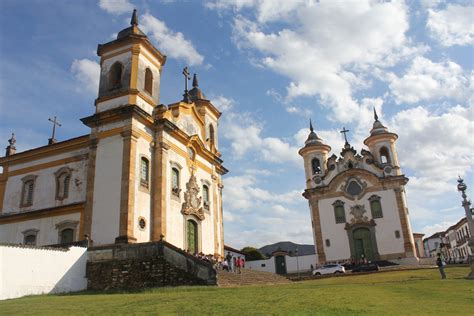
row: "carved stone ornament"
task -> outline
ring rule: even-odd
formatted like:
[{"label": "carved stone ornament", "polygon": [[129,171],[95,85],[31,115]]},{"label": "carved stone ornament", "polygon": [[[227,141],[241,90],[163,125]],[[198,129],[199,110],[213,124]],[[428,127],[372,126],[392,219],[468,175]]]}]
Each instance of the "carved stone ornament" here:
[{"label": "carved stone ornament", "polygon": [[351,219],[351,224],[365,223],[369,223],[369,221],[368,217],[363,214],[366,213],[365,206],[363,205],[356,205],[349,208],[351,209],[350,213],[353,217]]},{"label": "carved stone ornament", "polygon": [[204,217],[204,212],[201,206],[201,202],[202,198],[198,196],[199,192],[200,192],[200,188],[193,173],[192,173],[189,181],[186,185],[186,192],[184,192],[184,202],[182,206],[182,214],[187,215],[192,215],[196,216],[199,220],[204,220],[205,216]]}]

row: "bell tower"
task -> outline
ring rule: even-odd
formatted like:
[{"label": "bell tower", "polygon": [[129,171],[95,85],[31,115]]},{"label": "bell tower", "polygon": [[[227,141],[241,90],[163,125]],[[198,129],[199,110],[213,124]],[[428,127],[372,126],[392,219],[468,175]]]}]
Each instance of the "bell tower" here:
[{"label": "bell tower", "polygon": [[100,58],[100,67],[101,67],[98,97],[95,102],[96,108],[96,113],[101,112],[129,104],[133,104],[138,106],[149,114],[152,114],[153,108],[159,103],[160,87],[160,79],[162,67],[165,63],[166,57],[152,45],[147,36],[142,32],[138,26],[138,20],[137,11],[134,9],[129,27],[119,32],[116,39],[110,42],[98,45],[97,53]]},{"label": "bell tower", "polygon": [[329,145],[324,144],[323,140],[315,133],[310,119],[310,133],[307,139],[303,148],[299,150],[299,154],[303,157],[304,161],[305,174],[306,178],[306,188],[309,189],[314,187],[320,183],[319,178],[327,172],[326,162],[328,158],[327,156],[331,149]]},{"label": "bell tower", "polygon": [[398,159],[395,143],[398,138],[398,135],[389,131],[379,120],[375,108],[374,110],[374,120],[373,127],[370,132],[370,136],[364,140],[364,144],[368,147],[374,158],[375,164],[382,168],[386,175],[402,175]]}]

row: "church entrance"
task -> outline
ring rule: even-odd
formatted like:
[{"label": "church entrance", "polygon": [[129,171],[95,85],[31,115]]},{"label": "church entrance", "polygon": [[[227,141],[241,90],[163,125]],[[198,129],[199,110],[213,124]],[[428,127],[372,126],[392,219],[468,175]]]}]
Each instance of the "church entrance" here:
[{"label": "church entrance", "polygon": [[198,230],[197,223],[192,220],[188,220],[187,223],[187,250],[192,254],[196,254],[198,251]]},{"label": "church entrance", "polygon": [[285,256],[275,256],[275,261],[276,273],[279,274],[285,274],[287,273]]},{"label": "church entrance", "polygon": [[372,261],[375,259],[373,245],[369,229],[367,228],[359,228],[353,231],[353,236],[355,252],[356,259],[362,259],[366,258],[367,260]]}]

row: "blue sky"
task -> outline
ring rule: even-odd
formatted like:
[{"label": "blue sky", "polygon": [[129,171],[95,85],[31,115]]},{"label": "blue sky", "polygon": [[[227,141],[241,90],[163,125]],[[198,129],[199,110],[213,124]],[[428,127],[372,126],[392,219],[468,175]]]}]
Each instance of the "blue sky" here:
[{"label": "blue sky", "polygon": [[403,2],[276,0],[153,1],[149,0],[27,1],[1,0],[0,5],[0,138],[6,147],[10,133],[15,132],[19,151],[46,144],[52,130],[47,118],[57,115],[63,125],[56,136],[60,141],[89,132],[78,119],[92,114],[97,93],[98,69],[97,44],[110,41],[118,31],[128,26],[132,8],[139,9],[140,27],[168,58],[162,74],[161,103],[168,104],[180,100],[183,88],[181,69],[187,65],[198,75],[201,89],[223,113],[219,127],[220,147],[229,174],[224,177],[225,242],[238,248],[247,245],[259,246],[283,240],[305,243],[313,243],[307,201],[301,196],[305,181],[301,158],[297,154],[308,134],[308,121],[311,116],[317,132],[338,154],[344,143],[339,131],[344,126],[350,130],[349,141],[359,152],[371,128],[372,108],[376,108],[383,123],[400,137],[397,143],[401,168],[410,179],[406,188],[413,231],[429,234],[453,224],[463,215],[456,180],[458,173],[466,178],[470,197],[474,183],[472,163],[474,148],[473,50],[474,34],[472,2],[416,1]]}]

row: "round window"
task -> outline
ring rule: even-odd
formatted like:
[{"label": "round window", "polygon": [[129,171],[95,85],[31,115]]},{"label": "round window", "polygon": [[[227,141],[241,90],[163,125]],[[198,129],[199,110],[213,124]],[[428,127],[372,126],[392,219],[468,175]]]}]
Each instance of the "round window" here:
[{"label": "round window", "polygon": [[140,217],[138,221],[139,228],[142,230],[144,230],[146,227],[146,222],[145,218],[141,217]]}]

